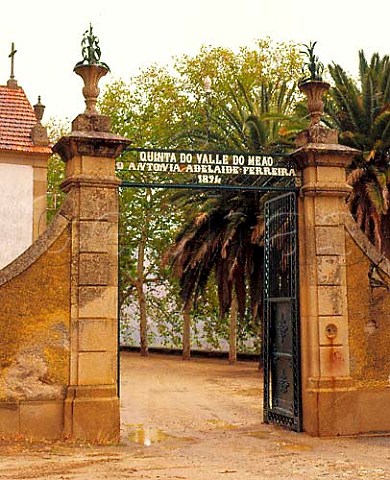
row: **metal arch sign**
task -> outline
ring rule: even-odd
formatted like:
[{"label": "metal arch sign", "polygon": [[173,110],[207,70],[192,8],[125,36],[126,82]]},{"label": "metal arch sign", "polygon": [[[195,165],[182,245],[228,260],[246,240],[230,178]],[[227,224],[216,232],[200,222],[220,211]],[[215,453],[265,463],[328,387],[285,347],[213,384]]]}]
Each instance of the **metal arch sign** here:
[{"label": "metal arch sign", "polygon": [[296,189],[297,172],[288,155],[284,154],[264,154],[258,153],[198,151],[184,150],[156,149],[129,148],[116,164],[117,172],[122,181],[122,186],[129,187],[182,188],[189,188],[208,189],[212,188],[225,189],[266,190],[292,190]]}]

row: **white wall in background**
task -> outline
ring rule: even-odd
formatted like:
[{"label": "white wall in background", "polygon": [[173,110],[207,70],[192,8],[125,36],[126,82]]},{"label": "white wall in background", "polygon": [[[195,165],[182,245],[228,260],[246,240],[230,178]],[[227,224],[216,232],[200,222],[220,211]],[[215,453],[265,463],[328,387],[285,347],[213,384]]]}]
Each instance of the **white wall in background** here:
[{"label": "white wall in background", "polygon": [[33,167],[25,165],[0,164],[0,268],[2,268],[12,261],[31,245],[33,232]]}]

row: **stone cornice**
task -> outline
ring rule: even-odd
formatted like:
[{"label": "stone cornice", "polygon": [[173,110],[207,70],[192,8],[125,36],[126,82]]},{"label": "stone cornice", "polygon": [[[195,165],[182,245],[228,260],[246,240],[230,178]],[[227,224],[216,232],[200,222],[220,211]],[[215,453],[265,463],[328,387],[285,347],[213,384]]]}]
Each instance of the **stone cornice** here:
[{"label": "stone cornice", "polygon": [[75,156],[88,156],[104,158],[116,158],[121,154],[125,147],[129,145],[131,141],[124,137],[107,132],[95,131],[88,131],[86,132],[76,131],[63,137],[53,146],[53,152],[59,154],[64,161],[68,161]]},{"label": "stone cornice", "polygon": [[303,170],[303,169],[311,166],[340,167],[346,168],[354,157],[360,153],[358,150],[339,144],[315,143],[309,143],[292,152],[291,157],[296,163],[299,169]]}]

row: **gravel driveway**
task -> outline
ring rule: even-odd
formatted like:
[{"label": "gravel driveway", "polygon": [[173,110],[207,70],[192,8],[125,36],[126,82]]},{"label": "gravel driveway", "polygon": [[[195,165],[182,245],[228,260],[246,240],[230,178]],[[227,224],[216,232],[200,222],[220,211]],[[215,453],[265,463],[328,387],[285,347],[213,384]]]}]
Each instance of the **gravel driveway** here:
[{"label": "gravel driveway", "polygon": [[319,439],[262,424],[262,376],[255,362],[240,362],[230,366],[226,360],[206,359],[194,359],[185,363],[180,357],[158,355],[142,358],[135,353],[121,353],[122,444],[99,446],[77,444],[20,442],[11,444],[0,443],[0,479],[8,480],[29,479],[66,480],[135,479],[231,480],[314,479],[390,479],[390,437],[343,438]]}]

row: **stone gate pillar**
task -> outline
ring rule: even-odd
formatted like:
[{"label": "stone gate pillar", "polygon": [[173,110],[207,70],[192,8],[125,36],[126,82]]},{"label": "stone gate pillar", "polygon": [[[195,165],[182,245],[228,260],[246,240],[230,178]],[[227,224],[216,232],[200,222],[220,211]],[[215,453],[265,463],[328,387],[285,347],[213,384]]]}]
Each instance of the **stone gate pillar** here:
[{"label": "stone gate pillar", "polygon": [[[347,396],[355,390],[350,374],[346,269],[346,254],[344,220],[347,208],[345,199],[351,188],[347,185],[345,170],[358,151],[338,144],[336,132],[319,125],[318,104],[316,104],[315,119],[312,111],[312,125],[298,136],[297,143],[299,147],[293,154],[302,175],[299,204],[300,286],[303,429],[310,434],[318,436],[348,434],[348,417],[352,414]],[[329,86],[323,82],[312,81],[305,92],[309,99],[314,96],[321,100],[322,95]]]},{"label": "stone gate pillar", "polygon": [[[130,142],[126,139],[110,133],[109,119],[99,114],[88,101],[91,97],[91,88],[82,91],[87,98],[87,110],[72,122],[72,133],[60,139],[53,149],[66,163],[66,178],[61,187],[68,195],[68,211],[61,212],[71,220],[71,315],[70,338],[70,380],[65,403],[64,434],[73,438],[103,442],[119,439],[118,358],[118,308],[117,304],[118,270],[118,186],[120,182],[115,175],[115,159]],[[95,98],[98,94],[97,83],[102,74],[102,67],[98,65],[85,65],[75,68],[75,72],[83,76],[85,83],[95,82]]]}]

